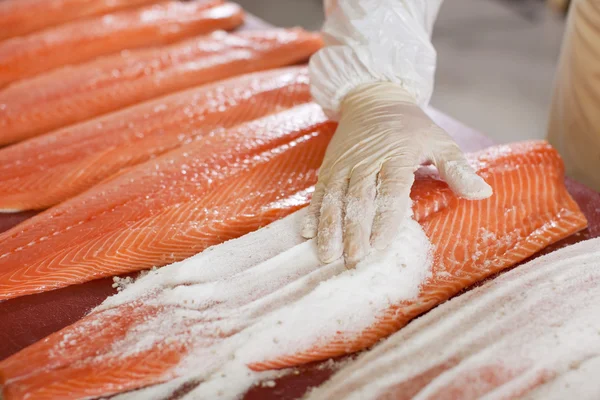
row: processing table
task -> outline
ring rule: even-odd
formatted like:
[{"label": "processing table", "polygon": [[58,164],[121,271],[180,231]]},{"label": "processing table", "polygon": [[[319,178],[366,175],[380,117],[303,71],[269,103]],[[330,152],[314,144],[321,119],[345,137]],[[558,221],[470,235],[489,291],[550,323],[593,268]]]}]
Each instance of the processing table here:
[{"label": "processing table", "polygon": [[[114,280],[107,278],[44,293],[9,300],[0,303],[0,360],[80,319],[90,310],[116,291],[112,286]],[[255,387],[246,394],[245,398],[257,400],[280,399],[295,399],[301,397],[309,388],[325,381],[333,372],[329,365],[322,363],[298,367],[299,374],[288,375],[279,379],[274,387]],[[589,221],[588,229],[555,244],[536,256],[586,239],[600,236],[600,194],[568,178],[566,183],[569,191],[579,205]],[[489,138],[434,109],[427,111],[437,123],[451,134],[465,152],[470,152],[479,150],[494,144]],[[14,214],[0,214],[0,233],[24,220],[36,214],[34,211]],[[244,29],[257,29],[267,27],[263,22],[250,16]]]}]

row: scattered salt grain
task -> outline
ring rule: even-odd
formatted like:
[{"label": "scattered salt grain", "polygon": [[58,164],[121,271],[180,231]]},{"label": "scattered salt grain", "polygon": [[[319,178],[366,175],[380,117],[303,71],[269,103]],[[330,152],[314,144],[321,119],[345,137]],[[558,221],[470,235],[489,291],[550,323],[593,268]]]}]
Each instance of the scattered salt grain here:
[{"label": "scattered salt grain", "polygon": [[[187,260],[148,273],[97,308],[96,312],[143,299],[143,305],[163,310],[131,329],[123,339],[113,344],[112,354],[128,355],[158,346],[183,342],[190,351],[174,370],[180,382],[203,382],[183,397],[187,399],[235,399],[258,381],[270,385],[279,374],[292,372],[253,372],[247,366],[308,350],[315,346],[325,346],[340,334],[352,339],[372,325],[392,305],[418,296],[421,283],[430,275],[430,244],[419,224],[408,218],[399,236],[389,250],[371,254],[354,269],[348,271],[341,260],[325,265],[319,262],[314,241],[304,241],[299,234],[305,209],[261,230],[215,247]],[[179,386],[168,383],[125,395],[126,399],[149,399],[166,390],[176,390]],[[189,326],[189,320],[204,321]],[[329,368],[335,368],[334,364],[324,364]]]},{"label": "scattered salt grain", "polygon": [[118,293],[119,292],[123,290],[128,286],[134,282],[133,278],[131,277],[127,277],[123,278],[116,276],[114,277],[113,278],[113,282],[112,287],[117,289]]},{"label": "scattered salt grain", "polygon": [[[596,382],[600,365],[600,252],[600,238],[568,247],[532,261],[442,305],[415,321],[341,370],[322,386],[310,392],[308,400],[332,399],[349,400],[366,400],[384,397],[399,384],[408,391],[415,390],[415,398],[431,398],[460,389],[462,394],[470,398],[479,398],[493,393],[494,398],[523,398],[530,400],[576,398],[590,400],[600,398],[600,385]],[[427,378],[428,371],[438,371],[441,365],[444,369]]]}]

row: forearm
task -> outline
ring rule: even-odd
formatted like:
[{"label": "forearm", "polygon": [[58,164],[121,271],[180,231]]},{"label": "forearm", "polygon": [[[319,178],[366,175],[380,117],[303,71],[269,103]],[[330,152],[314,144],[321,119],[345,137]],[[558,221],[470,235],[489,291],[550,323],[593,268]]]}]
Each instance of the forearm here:
[{"label": "forearm", "polygon": [[329,115],[335,118],[339,116],[340,105],[346,95],[359,85],[372,82],[387,81],[402,85],[405,90],[413,96],[420,106],[428,103],[432,93],[436,61],[436,53],[430,41],[432,27],[438,12],[441,0],[345,0],[338,3],[328,0],[325,5],[328,16],[323,29],[326,47],[313,56],[310,65],[313,97],[320,103]]}]

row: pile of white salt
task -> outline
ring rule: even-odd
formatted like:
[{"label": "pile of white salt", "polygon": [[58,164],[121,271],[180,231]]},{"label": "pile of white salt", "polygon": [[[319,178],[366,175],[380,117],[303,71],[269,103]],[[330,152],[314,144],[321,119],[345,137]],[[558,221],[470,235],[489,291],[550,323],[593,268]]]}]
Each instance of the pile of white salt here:
[{"label": "pile of white salt", "polygon": [[308,399],[365,400],[392,397],[395,389],[416,399],[511,399],[516,398],[548,400],[570,399],[593,400],[600,399],[600,248],[600,239],[594,239],[568,247],[532,261],[509,272],[482,286],[441,305],[410,324],[340,371],[329,381],[311,393]]},{"label": "pile of white salt", "polygon": [[164,399],[188,382],[202,382],[184,398],[235,399],[254,384],[273,385],[272,379],[282,372],[255,373],[248,368],[249,364],[276,359],[301,352],[320,345],[326,346],[331,339],[343,335],[352,338],[373,324],[381,314],[393,304],[416,297],[421,283],[431,274],[430,244],[419,224],[409,219],[395,242],[388,251],[373,253],[351,270],[346,270],[341,260],[324,266],[319,262],[314,241],[305,241],[299,235],[304,209],[261,230],[212,248],[192,258],[149,273],[102,304],[95,311],[106,310],[141,298],[146,306],[167,306],[165,311],[147,319],[129,331],[125,338],[113,344],[114,354],[119,352],[124,356],[175,341],[184,341],[193,349],[173,371],[178,378],[167,383],[120,396],[120,398]]}]

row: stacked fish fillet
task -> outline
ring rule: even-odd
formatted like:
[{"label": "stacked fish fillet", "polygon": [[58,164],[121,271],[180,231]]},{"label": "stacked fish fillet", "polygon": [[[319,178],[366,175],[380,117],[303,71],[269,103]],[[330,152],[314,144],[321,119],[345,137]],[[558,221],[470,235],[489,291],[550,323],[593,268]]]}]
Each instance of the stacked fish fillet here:
[{"label": "stacked fish fillet", "polygon": [[[322,266],[315,257],[314,244],[297,236],[297,226],[315,185],[319,167],[336,126],[310,98],[306,67],[282,67],[303,62],[323,45],[319,36],[299,29],[225,33],[243,24],[243,12],[237,5],[219,0],[171,1],[60,0],[6,0],[0,3],[0,56],[0,146],[0,196],[1,211],[46,210],[0,235],[0,302],[101,278],[169,265],[140,279],[77,323],[0,362],[0,382],[6,399],[90,398],[147,388],[124,396],[143,399],[179,397],[185,391],[189,398],[237,398],[259,381],[275,377],[273,371],[356,352],[369,347],[468,286],[516,264],[549,245],[586,227],[588,221],[565,189],[562,163],[556,151],[542,141],[502,146],[471,156],[472,164],[494,189],[494,197],[477,203],[458,199],[431,169],[420,170],[413,192],[414,218],[389,252],[372,255],[353,271],[346,271],[341,261]],[[321,393],[336,393],[345,376],[342,372]],[[29,17],[33,8],[46,18]],[[423,259],[409,254],[417,254],[428,245]],[[412,379],[402,374],[397,383]]]}]

